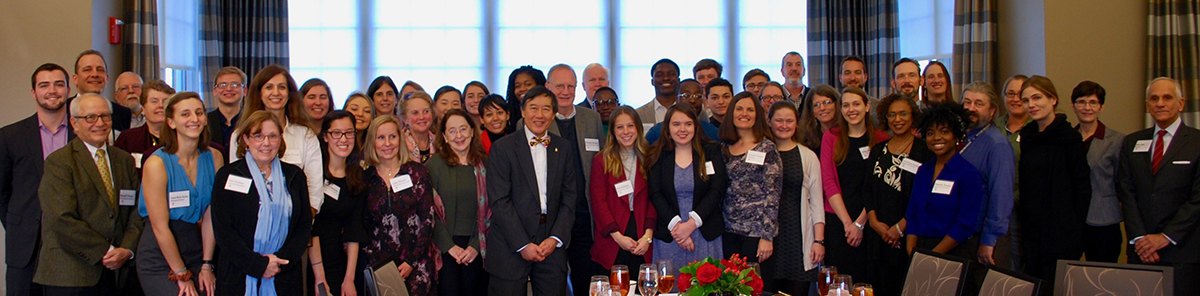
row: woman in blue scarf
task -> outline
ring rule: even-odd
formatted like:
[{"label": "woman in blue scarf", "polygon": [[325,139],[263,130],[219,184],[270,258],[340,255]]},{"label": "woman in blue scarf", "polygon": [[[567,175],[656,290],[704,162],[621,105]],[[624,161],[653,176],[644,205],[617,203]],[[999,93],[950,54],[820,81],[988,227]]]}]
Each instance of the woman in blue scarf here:
[{"label": "woman in blue scarf", "polygon": [[221,252],[217,266],[217,295],[299,295],[303,286],[301,282],[303,275],[299,259],[305,250],[310,236],[312,217],[310,209],[305,174],[296,166],[280,162],[279,158],[285,151],[280,120],[267,111],[257,111],[243,118],[237,129],[238,133],[236,153],[243,158],[222,168],[216,173],[211,204],[214,235]]}]

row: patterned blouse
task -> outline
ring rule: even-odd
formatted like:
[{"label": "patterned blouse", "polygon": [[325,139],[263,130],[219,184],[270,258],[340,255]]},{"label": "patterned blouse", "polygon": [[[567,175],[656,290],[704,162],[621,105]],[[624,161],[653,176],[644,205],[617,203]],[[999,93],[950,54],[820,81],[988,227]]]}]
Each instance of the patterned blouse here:
[{"label": "patterned blouse", "polygon": [[[727,231],[744,236],[773,240],[778,234],[778,209],[783,176],[782,160],[772,140],[764,139],[747,153],[740,155],[731,155],[727,160],[729,184],[724,202],[723,212]],[[747,157],[753,152],[766,153],[762,165],[747,162]]]},{"label": "patterned blouse", "polygon": [[367,178],[367,198],[363,225],[371,241],[363,246],[364,257],[368,267],[385,260],[394,260],[398,266],[407,262],[413,269],[412,275],[405,279],[411,295],[436,295],[435,251],[433,241],[434,231],[434,205],[432,181],[428,172],[424,166],[416,162],[407,162],[401,166],[396,176],[409,175],[413,186],[396,193],[392,191],[388,182],[379,177],[375,167],[368,169],[364,174]]}]

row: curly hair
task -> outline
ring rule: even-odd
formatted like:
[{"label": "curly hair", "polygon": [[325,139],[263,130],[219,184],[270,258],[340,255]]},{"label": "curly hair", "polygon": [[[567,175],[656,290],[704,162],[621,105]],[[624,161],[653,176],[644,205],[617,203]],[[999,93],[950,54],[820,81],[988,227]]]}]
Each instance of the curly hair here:
[{"label": "curly hair", "polygon": [[924,115],[919,125],[919,131],[924,135],[928,135],[937,127],[944,126],[950,129],[956,140],[961,140],[965,138],[970,122],[968,111],[959,104],[936,104],[931,110]]}]

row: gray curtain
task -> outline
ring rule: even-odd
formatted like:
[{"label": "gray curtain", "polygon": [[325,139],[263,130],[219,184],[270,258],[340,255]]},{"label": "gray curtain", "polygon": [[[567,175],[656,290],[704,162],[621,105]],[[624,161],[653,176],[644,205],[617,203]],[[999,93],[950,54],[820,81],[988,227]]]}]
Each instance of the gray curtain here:
[{"label": "gray curtain", "polygon": [[[1182,114],[1183,124],[1193,127],[1200,126],[1200,113],[1198,108],[1200,91],[1200,40],[1198,34],[1200,15],[1200,4],[1193,0],[1149,0],[1149,14],[1147,62],[1147,83],[1157,77],[1169,77],[1175,79],[1182,88],[1186,108]],[[1146,126],[1150,126],[1154,122],[1147,113]]]},{"label": "gray curtain", "polygon": [[138,74],[146,81],[158,79],[160,75],[159,62],[159,50],[157,12],[157,0],[128,0],[124,3],[126,8],[125,23],[125,51],[124,62],[125,69]]},{"label": "gray curtain", "polygon": [[216,0],[203,0],[201,16],[203,25],[201,36],[202,48],[202,78],[205,97],[209,97],[216,74],[222,66],[235,66],[247,73],[249,82],[258,70],[272,64],[289,65],[288,27],[288,0],[254,0],[238,1]]},{"label": "gray curtain", "polygon": [[996,84],[997,54],[996,46],[997,36],[997,0],[960,0],[955,2],[954,39],[952,65],[952,90],[957,94],[961,92],[963,86],[975,81],[982,81]]},{"label": "gray curtain", "polygon": [[815,84],[828,84],[841,88],[838,78],[842,60],[847,56],[858,55],[864,59],[868,76],[866,87],[868,94],[877,98],[891,92],[890,80],[893,63],[899,59],[898,29],[898,5],[896,0],[810,0],[808,6],[808,53],[810,81]]}]

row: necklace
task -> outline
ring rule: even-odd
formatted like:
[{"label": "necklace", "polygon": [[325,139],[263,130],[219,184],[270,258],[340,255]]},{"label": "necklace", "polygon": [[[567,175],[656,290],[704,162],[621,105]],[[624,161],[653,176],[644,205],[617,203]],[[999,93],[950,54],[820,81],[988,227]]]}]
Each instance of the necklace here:
[{"label": "necklace", "polygon": [[911,147],[915,140],[915,137],[910,136],[910,137],[906,143],[901,146],[897,149],[893,149],[892,144],[893,143],[889,141],[888,149],[894,154],[898,155],[908,153],[911,149]]}]

